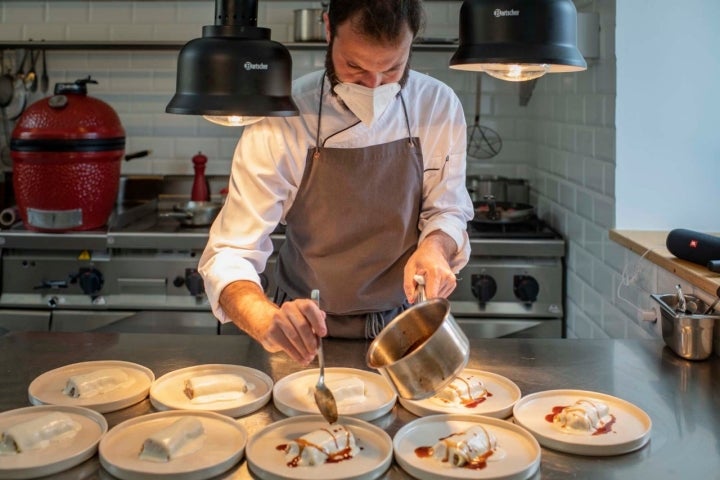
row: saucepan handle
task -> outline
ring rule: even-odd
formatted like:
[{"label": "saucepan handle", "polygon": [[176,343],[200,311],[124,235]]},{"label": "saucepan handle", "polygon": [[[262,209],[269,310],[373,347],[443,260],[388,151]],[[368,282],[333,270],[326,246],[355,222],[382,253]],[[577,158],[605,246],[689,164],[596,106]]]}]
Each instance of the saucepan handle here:
[{"label": "saucepan handle", "polygon": [[414,279],[417,284],[417,288],[416,303],[418,303],[426,301],[425,288],[425,281],[424,276],[420,275],[414,275]]}]

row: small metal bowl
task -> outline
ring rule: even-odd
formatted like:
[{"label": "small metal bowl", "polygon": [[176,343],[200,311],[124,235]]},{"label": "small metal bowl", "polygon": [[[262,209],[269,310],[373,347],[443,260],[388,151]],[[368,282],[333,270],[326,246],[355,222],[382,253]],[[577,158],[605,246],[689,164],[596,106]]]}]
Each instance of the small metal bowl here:
[{"label": "small metal bowl", "polygon": [[716,320],[720,320],[720,316],[701,313],[708,310],[708,306],[704,301],[693,295],[684,295],[689,309],[684,312],[677,311],[678,299],[677,294],[654,295],[650,296],[661,305],[662,336],[665,342],[676,354],[683,358],[691,360],[704,360],[711,355],[713,347],[713,333]]}]

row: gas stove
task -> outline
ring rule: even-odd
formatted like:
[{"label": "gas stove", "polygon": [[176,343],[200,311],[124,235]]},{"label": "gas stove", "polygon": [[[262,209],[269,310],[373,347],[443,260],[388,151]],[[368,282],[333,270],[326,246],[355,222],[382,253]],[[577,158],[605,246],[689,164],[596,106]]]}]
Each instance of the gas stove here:
[{"label": "gas stove", "polygon": [[450,298],[453,314],[466,330],[479,332],[474,336],[523,336],[562,337],[565,331],[564,309],[565,287],[565,242],[562,236],[534,214],[523,222],[489,223],[470,222],[468,227],[471,249],[471,255],[467,265],[459,273],[457,286]]},{"label": "gas stove", "polygon": [[[172,206],[172,201],[144,203],[117,209],[104,229],[80,232],[40,233],[26,230],[19,224],[0,232],[2,283],[0,287],[0,311],[27,312],[29,318],[41,317],[56,330],[90,330],[80,319],[92,316],[94,322],[100,313],[110,315],[102,328],[118,331],[143,331],[143,327],[163,332],[160,326],[164,321],[168,332],[177,331],[176,325],[186,322],[189,329],[224,333],[211,313],[197,269],[198,260],[206,244],[209,227],[184,227],[174,218],[165,218],[159,214]],[[471,256],[467,265],[459,272],[457,288],[450,297],[451,311],[468,335],[480,337],[515,336],[562,337],[564,330],[565,240],[538,217],[533,217],[520,223],[468,225],[471,248]],[[275,288],[271,273],[276,255],[272,255],[262,276],[268,294]],[[285,238],[280,229],[271,236],[276,252]],[[132,327],[121,327],[117,317],[127,324],[134,322]],[[0,332],[3,319],[0,314]]]}]

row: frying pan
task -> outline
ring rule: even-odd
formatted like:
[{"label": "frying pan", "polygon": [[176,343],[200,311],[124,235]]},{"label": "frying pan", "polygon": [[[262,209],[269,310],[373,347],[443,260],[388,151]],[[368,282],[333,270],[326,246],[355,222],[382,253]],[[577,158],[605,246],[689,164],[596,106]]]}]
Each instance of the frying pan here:
[{"label": "frying pan", "polygon": [[475,215],[471,222],[483,224],[514,223],[526,220],[534,214],[534,207],[528,204],[502,201],[498,202],[491,196],[486,196],[484,201],[479,201],[473,202],[475,209]]},{"label": "frying pan", "polygon": [[192,201],[174,205],[172,212],[165,212],[158,214],[162,218],[173,218],[178,220],[183,226],[196,227],[208,226],[212,223],[222,207],[220,203],[204,201],[205,202]]}]

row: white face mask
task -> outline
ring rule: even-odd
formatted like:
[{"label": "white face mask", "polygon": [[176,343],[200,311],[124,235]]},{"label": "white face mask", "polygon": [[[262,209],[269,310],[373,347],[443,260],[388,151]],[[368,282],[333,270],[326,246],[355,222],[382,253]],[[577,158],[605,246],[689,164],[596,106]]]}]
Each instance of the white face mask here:
[{"label": "white face mask", "polygon": [[335,93],[339,96],[346,105],[364,124],[370,127],[384,112],[400,90],[400,83],[391,83],[382,85],[375,88],[369,88],[361,85],[349,83],[339,83],[334,88]]}]

